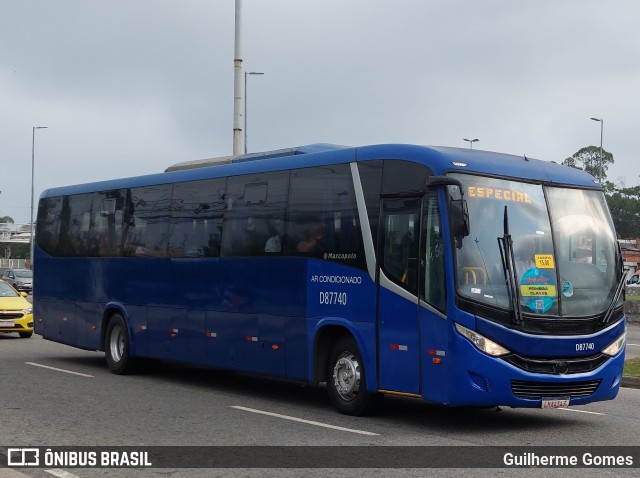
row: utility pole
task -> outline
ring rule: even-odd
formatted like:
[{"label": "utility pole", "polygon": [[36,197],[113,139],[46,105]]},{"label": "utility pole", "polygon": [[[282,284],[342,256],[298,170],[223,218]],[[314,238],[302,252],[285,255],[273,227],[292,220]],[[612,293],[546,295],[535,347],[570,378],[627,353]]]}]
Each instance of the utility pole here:
[{"label": "utility pole", "polygon": [[233,132],[233,156],[241,155],[244,151],[243,121],[242,115],[243,107],[243,83],[244,79],[241,55],[241,18],[242,0],[235,0],[235,33],[234,56],[234,109]]},{"label": "utility pole", "polygon": [[35,232],[34,227],[34,188],[35,154],[35,131],[41,129],[47,129],[47,126],[32,126],[32,147],[31,170],[31,193],[30,234],[30,260],[33,265],[34,253],[34,237]]}]

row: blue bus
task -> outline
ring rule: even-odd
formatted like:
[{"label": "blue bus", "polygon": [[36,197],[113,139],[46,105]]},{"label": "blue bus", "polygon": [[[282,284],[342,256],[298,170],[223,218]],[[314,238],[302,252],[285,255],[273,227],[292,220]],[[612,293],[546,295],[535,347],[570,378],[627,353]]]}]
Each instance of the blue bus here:
[{"label": "blue bus", "polygon": [[400,395],[451,406],[567,407],[616,397],[623,371],[626,330],[621,256],[601,185],[589,174],[551,162],[478,150],[408,145],[341,146],[317,144],[297,148],[179,164],[157,174],[45,190],[39,201],[34,259],[34,301],[35,331],[46,339],[88,350],[104,351],[109,369],[118,375],[132,372],[142,359],[158,359],[326,385],[331,402],[341,414],[366,414],[383,394]]}]

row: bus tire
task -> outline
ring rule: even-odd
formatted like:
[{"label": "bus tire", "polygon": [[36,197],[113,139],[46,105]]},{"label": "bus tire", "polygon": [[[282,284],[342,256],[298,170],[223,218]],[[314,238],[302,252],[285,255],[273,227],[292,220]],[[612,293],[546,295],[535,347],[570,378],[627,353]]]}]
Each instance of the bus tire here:
[{"label": "bus tire", "polygon": [[116,313],[109,319],[105,335],[104,349],[107,366],[112,373],[120,375],[124,375],[134,371],[134,360],[130,354],[130,338],[126,322],[121,314]]},{"label": "bus tire", "polygon": [[326,374],[326,382],[330,400],[339,413],[347,415],[358,416],[364,415],[372,411],[376,395],[369,392],[366,388],[365,370],[360,351],[356,342],[352,337],[346,336],[339,339],[333,347],[328,359]]}]

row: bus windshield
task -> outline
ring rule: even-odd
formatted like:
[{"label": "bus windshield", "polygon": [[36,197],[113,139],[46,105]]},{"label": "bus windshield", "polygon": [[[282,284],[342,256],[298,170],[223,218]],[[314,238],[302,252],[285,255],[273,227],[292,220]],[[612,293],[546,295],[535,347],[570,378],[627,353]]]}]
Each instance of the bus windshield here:
[{"label": "bus windshield", "polygon": [[614,231],[603,194],[598,191],[552,187],[509,180],[457,174],[456,178],[462,182],[468,205],[470,220],[470,234],[457,242],[457,282],[459,295],[471,300],[506,309],[512,307],[498,239],[505,234],[505,206],[507,211],[509,233],[513,242],[514,269],[521,312],[526,315],[546,317],[555,316],[580,317],[602,314],[609,308],[619,282],[620,260]]}]

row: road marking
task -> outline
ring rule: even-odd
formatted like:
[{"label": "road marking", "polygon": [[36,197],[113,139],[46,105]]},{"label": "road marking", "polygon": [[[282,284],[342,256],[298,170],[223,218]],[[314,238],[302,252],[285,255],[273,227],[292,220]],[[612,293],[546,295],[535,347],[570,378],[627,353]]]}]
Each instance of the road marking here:
[{"label": "road marking", "polygon": [[94,376],[93,375],[85,374],[68,370],[44,365],[31,362],[25,362],[26,364],[34,366],[43,368],[57,371],[76,375],[90,378],[94,378]]},{"label": "road marking", "polygon": [[76,475],[59,469],[52,469],[48,470],[44,470],[45,472],[50,474],[59,478],[80,478]]},{"label": "road marking", "polygon": [[379,434],[371,432],[337,426],[332,425],[314,421],[307,420],[289,416],[255,409],[239,406],[230,406],[233,408],[253,413],[261,414],[307,424],[311,425],[343,431],[359,434],[373,436],[379,436]]},{"label": "road marking", "polygon": [[625,345],[630,346],[640,347],[640,344],[627,343],[627,344]]},{"label": "road marking", "polygon": [[558,409],[561,410],[576,412],[589,414],[606,416],[606,414],[597,412],[593,412],[584,410],[581,410],[569,408],[562,408],[562,407]]}]

